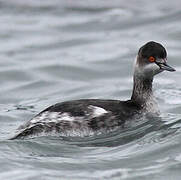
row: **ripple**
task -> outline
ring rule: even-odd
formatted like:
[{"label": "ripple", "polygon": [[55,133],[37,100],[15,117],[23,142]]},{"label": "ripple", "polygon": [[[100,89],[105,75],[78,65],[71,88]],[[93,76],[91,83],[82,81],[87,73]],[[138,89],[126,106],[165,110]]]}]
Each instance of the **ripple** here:
[{"label": "ripple", "polygon": [[[38,0],[29,0],[25,1],[17,0],[0,1],[1,12],[0,21],[1,25],[0,34],[1,41],[0,58],[0,79],[1,83],[0,94],[0,167],[0,179],[22,180],[29,179],[40,179],[53,180],[66,179],[85,180],[114,179],[169,179],[180,179],[180,153],[181,145],[180,140],[181,136],[180,95],[180,75],[181,70],[180,59],[180,34],[181,30],[180,19],[180,0],[150,1],[136,0],[129,3],[125,0],[100,1],[94,0],[81,0],[57,1],[46,0],[42,3]],[[177,71],[171,74],[165,72],[154,79],[155,91],[162,113],[161,118],[145,119],[131,123],[129,128],[106,135],[102,135],[83,139],[77,138],[55,137],[39,137],[32,139],[11,141],[7,140],[15,131],[18,126],[29,119],[49,105],[59,102],[82,98],[96,98],[129,99],[132,88],[132,65],[138,49],[143,43],[151,40],[159,41],[166,46],[169,55],[168,59],[170,64],[176,67]]]}]

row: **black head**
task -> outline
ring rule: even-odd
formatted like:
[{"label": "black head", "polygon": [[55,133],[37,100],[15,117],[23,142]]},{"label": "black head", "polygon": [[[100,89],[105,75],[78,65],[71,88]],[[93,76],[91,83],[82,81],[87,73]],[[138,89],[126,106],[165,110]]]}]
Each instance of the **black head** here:
[{"label": "black head", "polygon": [[159,43],[152,41],[151,41],[147,43],[140,48],[138,53],[141,57],[145,59],[147,58],[147,59],[152,56],[153,57],[156,59],[158,58],[161,59],[166,59],[167,55],[166,49]]},{"label": "black head", "polygon": [[175,69],[171,67],[167,64],[167,53],[165,48],[159,43],[152,41],[150,41],[141,47],[138,52],[137,62],[136,64],[138,72],[143,74],[146,75],[151,76],[153,77],[154,75],[159,73],[165,70],[170,71],[175,71]]}]

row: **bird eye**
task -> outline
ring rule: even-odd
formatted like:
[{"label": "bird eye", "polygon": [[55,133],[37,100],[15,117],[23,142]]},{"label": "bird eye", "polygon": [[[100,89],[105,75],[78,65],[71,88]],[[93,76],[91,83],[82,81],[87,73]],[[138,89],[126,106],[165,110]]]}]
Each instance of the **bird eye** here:
[{"label": "bird eye", "polygon": [[150,56],[149,59],[150,62],[155,62],[155,58],[152,56]]}]

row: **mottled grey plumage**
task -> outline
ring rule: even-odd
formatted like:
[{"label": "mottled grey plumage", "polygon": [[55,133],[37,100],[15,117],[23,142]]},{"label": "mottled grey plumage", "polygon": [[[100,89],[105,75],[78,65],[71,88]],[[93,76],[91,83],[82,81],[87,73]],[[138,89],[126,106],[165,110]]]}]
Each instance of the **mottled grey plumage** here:
[{"label": "mottled grey plumage", "polygon": [[[126,121],[134,120],[135,117],[139,117],[144,115],[148,113],[158,114],[159,110],[153,96],[152,87],[153,77],[164,70],[173,71],[175,70],[166,64],[166,58],[167,54],[165,48],[161,44],[151,41],[146,44],[139,50],[135,65],[134,80],[133,92],[130,100],[126,101],[112,100],[88,99],[70,101],[56,104],[48,108],[41,112],[32,119],[23,125],[19,127],[19,132],[11,139],[22,138],[37,135],[57,134],[61,136],[88,136],[103,133],[107,133],[116,129],[124,127]],[[151,56],[155,58],[155,62],[151,62],[147,59]]]}]

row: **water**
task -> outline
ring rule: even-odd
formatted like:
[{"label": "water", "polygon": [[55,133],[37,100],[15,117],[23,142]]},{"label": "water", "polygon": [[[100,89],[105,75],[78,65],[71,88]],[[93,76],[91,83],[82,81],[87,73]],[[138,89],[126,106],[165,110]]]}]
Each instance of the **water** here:
[{"label": "water", "polygon": [[[181,54],[181,35],[181,13],[179,0],[152,1],[136,0],[130,2],[123,0],[102,1],[98,0],[69,0],[55,1],[47,0],[43,1],[29,0],[25,1],[17,0],[0,0],[0,38],[1,42],[0,55],[0,80],[1,84],[0,93],[0,179],[17,180],[28,180],[32,179],[47,180],[92,180],[107,179],[116,180],[120,179],[175,180],[180,179],[181,159],[181,84],[180,80],[181,70],[180,58]],[[154,85],[155,93],[162,112],[161,118],[149,120],[135,125],[135,127],[121,133],[117,132],[105,136],[93,137],[83,139],[76,138],[41,137],[33,139],[8,141],[7,139],[13,135],[17,127],[48,106],[57,102],[83,98],[127,99],[131,96],[132,82],[132,67],[135,56],[139,47],[149,40],[154,40],[162,43],[168,49],[168,63],[178,70],[174,73],[162,73],[155,78]]]}]

